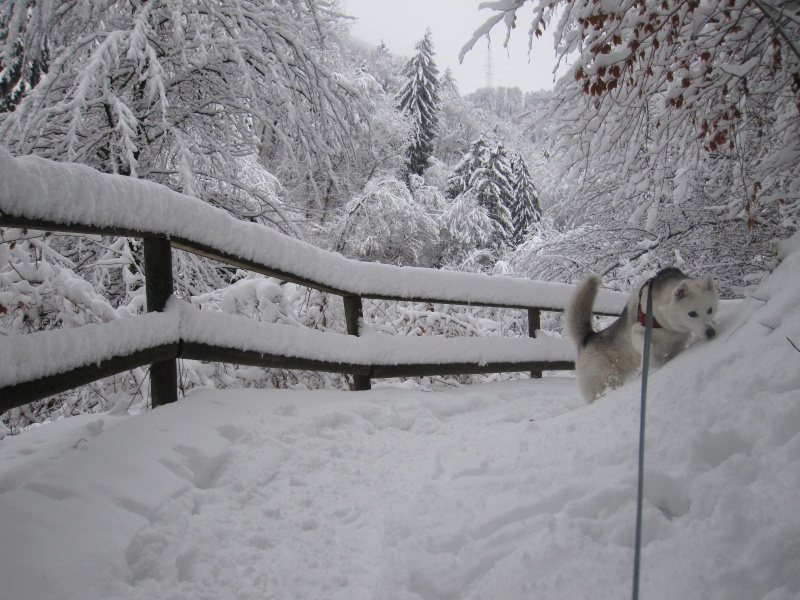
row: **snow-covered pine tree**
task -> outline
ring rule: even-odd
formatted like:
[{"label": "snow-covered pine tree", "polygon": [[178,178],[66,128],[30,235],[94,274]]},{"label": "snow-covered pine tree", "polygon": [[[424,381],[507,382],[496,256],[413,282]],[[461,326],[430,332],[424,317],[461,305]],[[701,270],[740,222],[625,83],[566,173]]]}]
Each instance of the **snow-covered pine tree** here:
[{"label": "snow-covered pine tree", "polygon": [[494,224],[494,236],[493,245],[498,247],[509,243],[513,237],[514,229],[512,213],[510,208],[514,201],[514,176],[510,157],[506,148],[501,142],[494,149],[490,149],[482,166],[472,174],[471,183],[471,188],[475,190],[480,204],[486,207],[488,213]]},{"label": "snow-covered pine tree", "polygon": [[455,199],[470,188],[470,181],[473,173],[483,165],[485,155],[489,152],[489,147],[485,139],[481,136],[477,140],[473,141],[469,148],[464,154],[454,169],[453,173],[448,179],[446,191],[446,196],[451,199]]},{"label": "snow-covered pine tree", "polygon": [[474,141],[457,165],[448,181],[446,193],[449,198],[455,199],[467,192],[474,193],[479,205],[484,207],[494,225],[494,233],[491,246],[500,247],[512,240],[514,229],[511,207],[514,201],[514,176],[511,159],[505,146],[498,142],[488,142],[481,137]]},{"label": "snow-covered pine tree", "polygon": [[511,161],[513,176],[514,191],[511,209],[514,228],[512,239],[513,246],[517,246],[522,242],[532,226],[541,220],[542,213],[536,189],[527,164],[520,152],[512,152]]},{"label": "snow-covered pine tree", "polygon": [[460,95],[457,83],[453,74],[452,70],[448,67],[440,78],[440,97],[444,98],[451,97],[459,97]]},{"label": "snow-covered pine tree", "polygon": [[406,114],[413,124],[412,139],[407,151],[408,155],[407,173],[421,176],[428,165],[433,149],[433,142],[438,132],[438,114],[441,102],[439,92],[438,69],[433,59],[434,54],[431,30],[427,29],[424,37],[415,47],[417,52],[404,66],[401,73],[407,80],[396,96],[398,108]]}]

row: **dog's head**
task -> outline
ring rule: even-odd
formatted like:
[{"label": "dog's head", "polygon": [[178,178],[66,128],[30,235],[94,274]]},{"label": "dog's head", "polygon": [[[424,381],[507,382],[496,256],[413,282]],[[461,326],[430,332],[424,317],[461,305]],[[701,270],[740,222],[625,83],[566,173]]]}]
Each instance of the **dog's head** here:
[{"label": "dog's head", "polygon": [[715,285],[711,274],[707,274],[704,279],[685,279],[673,290],[673,301],[670,312],[671,320],[696,336],[711,339],[716,336],[715,322],[718,306],[718,297]]}]

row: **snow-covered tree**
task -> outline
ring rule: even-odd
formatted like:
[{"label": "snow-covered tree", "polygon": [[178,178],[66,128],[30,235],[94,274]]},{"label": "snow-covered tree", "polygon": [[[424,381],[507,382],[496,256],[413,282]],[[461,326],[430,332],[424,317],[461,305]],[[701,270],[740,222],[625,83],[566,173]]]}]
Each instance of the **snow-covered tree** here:
[{"label": "snow-covered tree", "polygon": [[[0,9],[0,40],[6,41],[0,48],[0,113],[13,110],[28,91],[38,83],[49,62],[47,40],[41,34],[37,36],[18,36],[13,41],[9,33],[13,29],[25,32],[30,27],[35,27],[31,20],[32,15],[28,12],[16,14],[11,10],[11,3],[4,9]],[[13,18],[21,19],[17,22],[13,22]]]},{"label": "snow-covered tree", "polygon": [[460,162],[465,149],[484,131],[492,129],[470,102],[458,95],[444,94],[443,98],[442,109],[440,113],[440,131],[435,140],[435,157],[444,162],[452,165]]},{"label": "snow-covered tree", "polygon": [[351,258],[401,265],[429,266],[433,263],[438,247],[438,225],[423,205],[416,201],[406,184],[391,176],[378,175],[367,183],[362,193],[356,195],[346,207],[335,231],[335,249]]},{"label": "snow-covered tree", "polygon": [[495,243],[500,246],[510,242],[513,236],[514,230],[513,218],[510,207],[514,204],[514,175],[510,158],[507,150],[502,143],[498,143],[496,147],[489,152],[487,162],[472,175],[471,186],[482,205],[486,206],[489,216],[495,224]]},{"label": "snow-covered tree", "polygon": [[397,103],[400,110],[406,114],[413,124],[412,139],[407,151],[408,161],[407,168],[409,174],[422,175],[429,162],[433,149],[434,140],[438,132],[438,115],[440,108],[438,69],[433,59],[434,53],[431,31],[427,29],[424,37],[415,47],[416,53],[403,67],[402,74],[407,80],[397,95]]},{"label": "snow-covered tree", "polygon": [[276,224],[294,235],[299,234],[280,201],[241,177],[240,157],[255,156],[292,191],[302,181],[304,202],[319,206],[337,178],[337,169],[351,153],[352,128],[365,121],[356,90],[329,65],[328,35],[339,18],[328,2],[320,0],[235,0],[221,3],[215,0],[175,0],[168,2],[88,1],[57,3],[22,0],[4,3],[0,9],[4,74],[21,49],[39,52],[24,61],[47,60],[41,80],[23,97],[14,111],[0,114],[0,139],[16,154],[35,153],[58,160],[82,162],[104,171],[156,180],[184,192],[201,197],[243,218]]},{"label": "snow-covered tree", "polygon": [[440,218],[440,231],[442,246],[442,253],[441,260],[443,264],[456,268],[464,268],[466,263],[473,264],[484,263],[483,267],[491,267],[494,262],[494,256],[485,250],[491,246],[494,234],[494,223],[490,218],[486,208],[480,204],[477,197],[473,191],[467,190],[448,203]]},{"label": "snow-covered tree", "polygon": [[[367,181],[379,173],[396,173],[399,177],[405,170],[407,145],[412,133],[412,124],[395,106],[395,95],[403,80],[398,75],[402,64],[401,60],[391,54],[383,44],[377,48],[367,47],[354,39],[341,48],[344,63],[355,65],[354,72],[350,78],[362,98],[362,102],[370,116],[370,128],[356,128],[353,133],[354,156],[350,162],[340,166],[339,176],[342,190],[347,190],[347,200],[362,190]],[[342,206],[332,206],[336,210]]]},{"label": "snow-covered tree", "polygon": [[392,54],[384,42],[382,42],[375,48],[370,48],[367,53],[367,67],[370,74],[380,86],[383,92],[391,96],[393,100],[393,108],[395,103],[394,99],[398,91],[404,85],[405,80],[402,74],[402,70],[405,63],[401,58]]},{"label": "snow-covered tree", "polygon": [[449,198],[453,199],[468,190],[471,186],[471,179],[474,172],[481,167],[489,150],[489,146],[483,135],[472,142],[466,152],[464,152],[460,160],[453,169],[453,174],[448,178],[446,193]]},{"label": "snow-covered tree", "polygon": [[541,220],[542,212],[537,192],[527,164],[520,152],[512,152],[511,157],[513,180],[513,199],[510,207],[514,229],[512,241],[515,246],[521,243],[534,225]]},{"label": "snow-covered tree", "polygon": [[460,96],[457,83],[454,75],[451,69],[448,67],[442,75],[439,82],[440,92],[440,96],[443,101],[449,98]]},{"label": "snow-covered tree", "polygon": [[[497,13],[476,34],[468,47],[502,19],[510,32],[523,5],[532,5],[534,14],[529,35],[540,36],[546,26],[554,26],[558,57],[572,65],[557,85],[555,115],[559,122],[555,131],[573,180],[576,197],[597,186],[592,170],[600,168],[617,175],[609,194],[618,201],[640,196],[646,176],[652,189],[644,213],[640,203],[625,206],[626,215],[643,217],[637,225],[658,226],[662,209],[692,201],[699,189],[716,200],[708,209],[752,226],[797,226],[800,216],[800,24],[796,3],[762,0],[639,0],[611,5],[591,0],[523,0],[496,7]],[[773,211],[763,209],[768,204],[777,204],[783,219]]]},{"label": "snow-covered tree", "polygon": [[514,202],[514,176],[510,157],[504,145],[499,142],[489,143],[482,137],[474,141],[454,170],[453,174],[448,181],[447,196],[453,199],[467,192],[471,192],[481,206],[485,208],[494,228],[491,244],[495,247],[499,247],[511,241],[514,231],[513,219],[510,208]]}]

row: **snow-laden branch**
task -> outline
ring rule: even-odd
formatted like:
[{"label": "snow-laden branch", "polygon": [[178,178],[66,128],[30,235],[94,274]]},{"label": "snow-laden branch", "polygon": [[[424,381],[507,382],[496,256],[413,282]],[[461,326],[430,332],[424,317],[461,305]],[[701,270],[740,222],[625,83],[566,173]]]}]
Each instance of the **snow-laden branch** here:
[{"label": "snow-laden branch", "polygon": [[[503,21],[510,35],[523,6],[533,7],[529,35],[536,38],[555,17],[556,54],[560,62],[572,65],[559,80],[551,113],[553,138],[557,139],[559,158],[569,169],[569,201],[586,207],[583,197],[608,184],[607,202],[594,205],[603,208],[611,201],[617,214],[624,214],[649,229],[664,223],[676,212],[670,207],[700,201],[724,191],[739,218],[751,230],[769,217],[777,227],[795,228],[800,220],[800,187],[797,182],[800,151],[800,106],[798,99],[800,59],[800,21],[796,3],[771,0],[637,0],[607,3],[591,0],[509,0],[481,4],[496,11],[469,41],[465,50]],[[641,186],[643,173],[650,179],[646,190]],[[651,211],[638,210],[643,203],[650,205]],[[598,217],[597,210],[583,218]]]},{"label": "snow-laden branch", "polygon": [[[323,44],[340,17],[312,2],[231,1],[222,3],[213,0],[133,3],[122,0],[87,3],[16,2],[0,9],[0,23],[9,22],[3,43],[3,64],[36,62],[41,81],[29,74],[22,93],[16,93],[14,110],[0,112],[0,140],[19,154],[33,153],[50,158],[85,163],[106,172],[143,176],[153,172],[178,171],[181,176],[160,181],[203,198],[223,188],[233,198],[250,195],[241,187],[232,191],[228,182],[237,180],[242,156],[260,157],[263,167],[279,176],[288,187],[302,181],[304,194],[297,203],[321,206],[329,183],[339,185],[334,163],[354,160],[354,139],[369,120],[359,92],[336,68],[337,54]],[[277,209],[263,219],[281,221],[287,216]],[[214,173],[214,177],[197,178],[199,172]]]}]

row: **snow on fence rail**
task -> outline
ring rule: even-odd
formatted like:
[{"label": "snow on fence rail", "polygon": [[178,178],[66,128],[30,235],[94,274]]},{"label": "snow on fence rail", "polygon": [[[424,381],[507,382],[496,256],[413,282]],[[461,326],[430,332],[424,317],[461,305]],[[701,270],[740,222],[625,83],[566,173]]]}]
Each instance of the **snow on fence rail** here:
[{"label": "snow on fence rail", "polygon": [[[136,237],[144,240],[147,305],[150,314],[100,325],[0,338],[0,411],[139,366],[151,364],[151,390],[153,406],[177,399],[177,358],[185,358],[261,366],[352,373],[355,389],[369,389],[371,378],[441,374],[477,373],[573,369],[574,352],[565,340],[536,335],[542,310],[562,311],[573,286],[525,279],[358,262],[320,249],[260,225],[238,221],[221,210],[157,184],[128,177],[104,174],[82,165],[58,163],[31,156],[15,158],[0,147],[0,225],[52,231]],[[177,248],[246,269],[344,297],[348,335],[307,330],[276,324],[255,323],[242,317],[204,313],[172,297],[171,248]],[[528,310],[530,338],[503,339],[467,338],[409,338],[371,334],[358,337],[362,298],[511,308]],[[618,314],[625,302],[625,295],[602,290],[595,305],[599,314]]]}]

